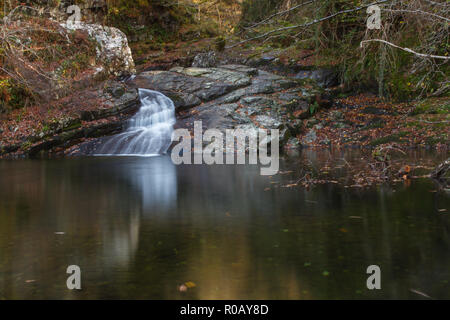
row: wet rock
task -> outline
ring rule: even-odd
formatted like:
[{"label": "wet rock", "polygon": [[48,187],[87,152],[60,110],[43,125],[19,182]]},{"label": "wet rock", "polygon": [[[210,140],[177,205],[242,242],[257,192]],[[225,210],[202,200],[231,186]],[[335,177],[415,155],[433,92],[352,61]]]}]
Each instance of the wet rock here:
[{"label": "wet rock", "polygon": [[164,94],[171,99],[174,103],[175,108],[178,110],[182,110],[191,108],[200,104],[201,100],[196,96],[192,94],[180,92],[167,92],[163,91],[162,93]]}]

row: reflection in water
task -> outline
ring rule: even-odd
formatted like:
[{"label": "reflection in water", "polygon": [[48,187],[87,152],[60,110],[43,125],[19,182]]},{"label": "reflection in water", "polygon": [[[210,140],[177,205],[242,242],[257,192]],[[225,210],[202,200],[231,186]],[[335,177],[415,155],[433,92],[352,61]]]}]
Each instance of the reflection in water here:
[{"label": "reflection in water", "polygon": [[[418,181],[409,186],[384,186],[367,190],[354,190],[335,185],[323,185],[310,189],[280,187],[296,177],[297,173],[268,177],[260,176],[257,166],[174,166],[169,157],[148,158],[92,158],[69,160],[0,162],[0,298],[119,298],[266,299],[365,298],[421,298],[409,290],[418,290],[436,298],[450,298],[450,225],[448,216],[438,211],[449,206],[449,198],[438,192],[428,192],[436,188],[430,180]],[[381,265],[383,290],[375,292],[366,290],[366,267],[372,264]],[[82,292],[73,292],[66,289],[66,267],[75,263],[82,268]],[[287,159],[282,165],[282,170],[298,170],[303,163],[297,159]],[[184,294],[177,290],[178,284],[191,280],[198,285]],[[329,156],[312,153],[308,157],[313,163],[326,161]],[[360,155],[346,155],[348,161]]]},{"label": "reflection in water", "polygon": [[145,213],[150,213],[155,214],[164,213],[176,206],[177,190],[177,184],[176,169],[170,158],[171,157],[157,157],[148,161],[143,161],[138,164],[140,165],[132,169],[135,171],[130,173],[130,168],[124,165],[122,174],[124,178],[128,179],[136,190],[142,197],[142,208]]}]

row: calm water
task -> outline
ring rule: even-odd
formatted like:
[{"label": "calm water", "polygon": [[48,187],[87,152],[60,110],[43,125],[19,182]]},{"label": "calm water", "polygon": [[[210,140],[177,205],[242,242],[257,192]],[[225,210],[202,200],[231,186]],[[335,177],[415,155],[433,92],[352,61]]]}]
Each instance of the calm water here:
[{"label": "calm water", "polygon": [[[294,170],[293,173],[268,177],[260,176],[258,166],[174,166],[168,157],[149,158],[97,158],[0,162],[0,299],[109,299],[264,299],[425,298],[410,290],[416,290],[438,299],[450,299],[450,212],[438,211],[444,208],[450,209],[449,196],[436,191],[436,185],[428,180],[361,190],[334,184],[319,185],[310,189],[280,187],[298,177],[301,160],[287,159],[282,165],[282,170]],[[66,288],[66,268],[70,265],[80,265],[82,272],[82,291],[74,292]],[[382,274],[382,290],[370,291],[366,289],[366,268],[373,264],[380,265]],[[188,281],[197,285],[185,292],[179,292],[179,285]],[[322,161],[316,153],[306,155],[313,164]]]}]

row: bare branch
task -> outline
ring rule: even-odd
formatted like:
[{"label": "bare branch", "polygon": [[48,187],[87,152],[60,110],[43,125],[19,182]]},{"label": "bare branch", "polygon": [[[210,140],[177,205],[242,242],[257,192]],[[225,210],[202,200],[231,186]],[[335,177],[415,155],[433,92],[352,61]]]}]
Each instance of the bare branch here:
[{"label": "bare branch", "polygon": [[413,54],[420,57],[427,58],[442,59],[446,60],[450,60],[450,57],[445,56],[441,56],[428,54],[418,53],[408,48],[404,48],[396,45],[387,41],[380,39],[368,39],[370,40],[365,40],[361,41],[360,45],[362,48],[364,43],[376,41],[377,42],[381,42],[391,46],[399,49]]},{"label": "bare branch", "polygon": [[397,9],[383,9],[384,11],[395,12],[404,12],[411,13],[428,15],[436,18],[444,20],[448,22],[450,22],[450,19],[447,18],[436,14],[420,10],[415,10]]}]

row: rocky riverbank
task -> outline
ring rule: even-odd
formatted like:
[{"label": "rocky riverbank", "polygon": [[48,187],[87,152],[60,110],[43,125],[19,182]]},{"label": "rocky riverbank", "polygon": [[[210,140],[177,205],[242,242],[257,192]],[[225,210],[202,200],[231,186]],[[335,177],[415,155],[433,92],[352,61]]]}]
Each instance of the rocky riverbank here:
[{"label": "rocky riverbank", "polygon": [[[173,100],[176,108],[177,118],[176,128],[186,128],[192,130],[194,121],[202,121],[204,129],[216,128],[221,130],[259,128],[280,130],[280,145],[283,150],[308,147],[325,148],[333,147],[372,148],[386,144],[394,144],[409,147],[421,147],[448,150],[449,142],[449,116],[450,104],[448,98],[435,98],[417,102],[395,104],[384,101],[371,94],[352,94],[352,90],[339,84],[339,78],[332,67],[315,66],[309,62],[292,64],[275,51],[257,54],[232,50],[228,54],[209,51],[183,58],[166,54],[171,59],[162,61],[155,59],[155,64],[138,65],[139,72],[134,76],[135,66],[126,37],[120,30],[96,25],[80,24],[72,34],[75,42],[90,39],[97,44],[92,63],[79,73],[70,84],[59,91],[59,97],[52,99],[45,105],[25,106],[2,115],[0,126],[0,157],[14,157],[62,156],[85,154],[94,139],[123,131],[125,121],[139,109],[140,103],[137,88],[158,90]],[[68,29],[64,24],[57,28]]]},{"label": "rocky riverbank", "polygon": [[59,154],[81,154],[86,149],[82,144],[99,137],[123,131],[124,122],[139,109],[138,87],[162,92],[174,101],[178,119],[176,127],[192,130],[194,121],[202,121],[203,128],[232,129],[264,128],[280,130],[280,144],[283,149],[293,149],[305,147],[327,148],[332,146],[371,147],[389,143],[411,147],[423,146],[446,150],[448,146],[448,127],[445,123],[448,105],[443,101],[434,101],[434,105],[388,104],[369,94],[340,98],[338,89],[323,88],[315,79],[301,79],[279,75],[256,68],[243,65],[221,65],[211,68],[175,67],[167,71],[161,70],[143,72],[125,82],[109,81],[65,98],[58,103],[63,106],[60,112],[42,120],[43,126],[40,132],[23,132],[26,121],[34,121],[25,114],[20,120],[20,127],[14,117],[20,117],[19,113],[11,114],[10,120],[2,124],[2,154],[35,157],[42,153]]}]

